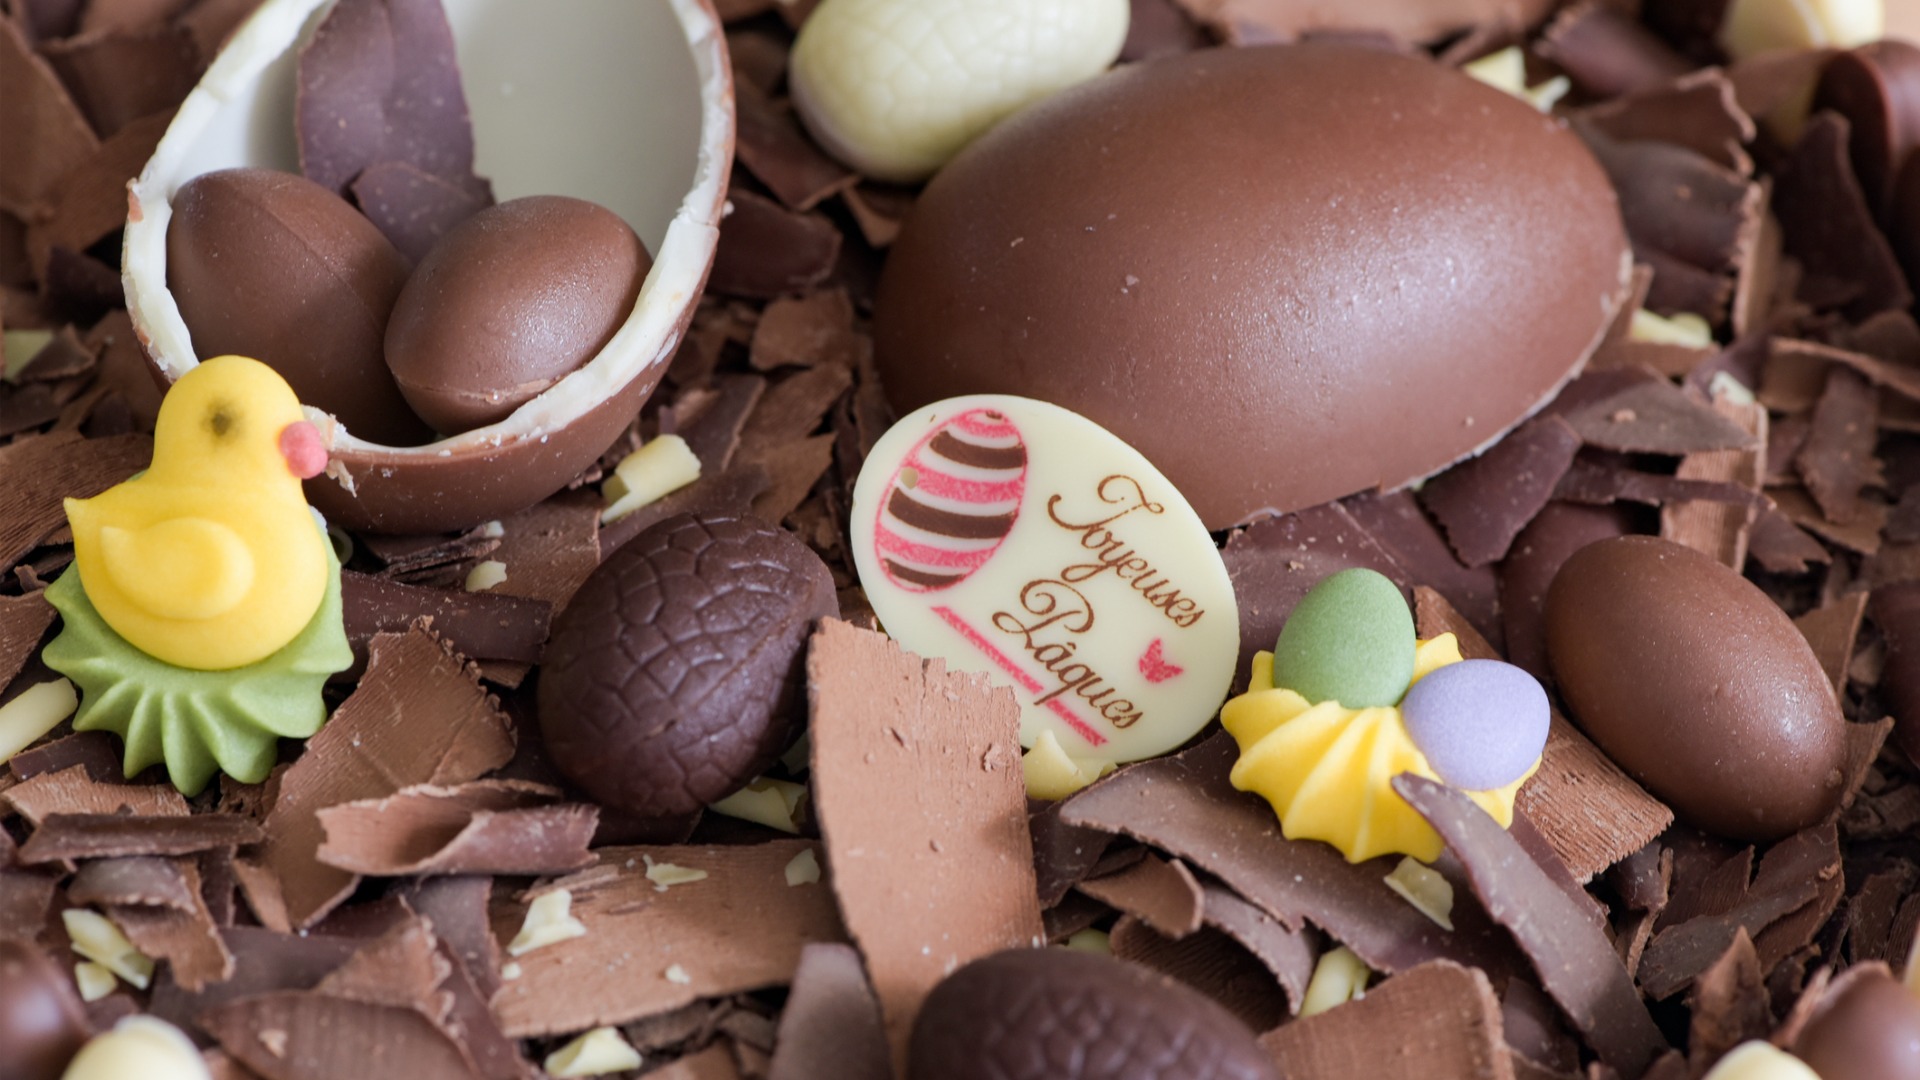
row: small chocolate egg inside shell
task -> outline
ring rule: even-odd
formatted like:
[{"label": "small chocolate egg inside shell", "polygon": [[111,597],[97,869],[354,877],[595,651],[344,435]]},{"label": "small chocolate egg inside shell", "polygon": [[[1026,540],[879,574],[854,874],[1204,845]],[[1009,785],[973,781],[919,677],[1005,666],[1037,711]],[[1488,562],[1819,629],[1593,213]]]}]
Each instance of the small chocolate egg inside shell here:
[{"label": "small chocolate egg inside shell", "polygon": [[1815,1070],[1823,1080],[1912,1080],[1920,1075],[1920,998],[1894,978],[1884,965],[1872,964],[1853,968],[1838,978],[1796,1039],[1791,1051]]},{"label": "small chocolate egg inside shell", "polygon": [[175,196],[167,237],[167,282],[201,360],[233,353],[257,359],[279,371],[303,402],[332,414],[358,436],[388,445],[407,446],[428,442],[433,435],[407,405],[384,362],[382,341],[390,314],[409,277],[407,261],[367,218],[336,194],[303,177],[266,168],[234,168],[203,174],[185,184]]},{"label": "small chocolate egg inside shell", "polygon": [[968,963],[935,987],[913,1023],[907,1080],[1278,1080],[1279,1072],[1246,1026],[1217,1003],[1177,980],[1104,955],[1055,948],[1005,951]]},{"label": "small chocolate egg inside shell", "polygon": [[0,1074],[15,1080],[57,1080],[89,1036],[87,1017],[66,973],[55,967],[35,944],[18,938],[0,938]]},{"label": "small chocolate egg inside shell", "polygon": [[628,318],[651,260],[632,228],[612,212],[587,201],[563,196],[533,196],[502,203],[477,213],[447,233],[421,261],[397,299],[385,336],[385,357],[402,394],[420,416],[445,435],[497,422],[597,354]]},{"label": "small chocolate egg inside shell", "polygon": [[591,575],[556,621],[546,649],[537,696],[541,730],[552,764],[602,804],[647,819],[687,814],[731,793],[769,766],[795,734],[807,639],[819,619],[839,614],[832,575],[820,557],[792,534],[754,519],[678,516],[652,526],[618,549]]},{"label": "small chocolate egg inside shell", "polygon": [[900,413],[960,393],[1014,393],[1077,410],[1132,444],[1176,484],[1210,528],[1224,528],[1267,508],[1290,511],[1370,488],[1403,486],[1478,450],[1538,407],[1579,369],[1620,303],[1630,259],[1614,192],[1591,153],[1563,124],[1508,95],[1425,60],[1330,44],[1210,50],[1121,68],[1017,113],[957,156],[923,191],[887,258],[875,306],[875,353],[889,397]]},{"label": "small chocolate egg inside shell", "polygon": [[1834,690],[1807,642],[1785,613],[1755,585],[1705,554],[1655,537],[1628,536],[1590,544],[1567,559],[1549,589],[1546,608],[1547,649],[1555,678],[1571,717],[1612,759],[1693,825],[1729,839],[1772,841],[1817,823],[1833,812],[1844,790],[1846,728]]}]

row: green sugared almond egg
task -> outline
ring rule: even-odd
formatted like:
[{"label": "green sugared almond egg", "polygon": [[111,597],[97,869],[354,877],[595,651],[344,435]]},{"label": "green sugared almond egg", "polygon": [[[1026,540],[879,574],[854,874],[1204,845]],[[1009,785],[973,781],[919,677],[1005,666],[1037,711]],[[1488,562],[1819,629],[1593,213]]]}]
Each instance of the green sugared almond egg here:
[{"label": "green sugared almond egg", "polygon": [[1286,620],[1274,650],[1273,685],[1292,690],[1316,704],[1331,700],[1354,709],[1396,705],[1409,687],[1414,670],[1416,639],[1411,613],[1397,585],[1372,569],[1348,569],[1323,579],[1303,598]]}]

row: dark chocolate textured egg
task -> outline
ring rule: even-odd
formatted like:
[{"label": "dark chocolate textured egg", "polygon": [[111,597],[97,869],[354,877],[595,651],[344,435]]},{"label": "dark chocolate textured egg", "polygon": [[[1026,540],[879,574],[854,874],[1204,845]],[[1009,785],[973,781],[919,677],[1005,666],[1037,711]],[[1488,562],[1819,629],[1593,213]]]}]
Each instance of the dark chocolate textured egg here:
[{"label": "dark chocolate textured egg", "polygon": [[1589,544],[1566,560],[1550,586],[1546,607],[1547,648],[1553,672],[1573,720],[1614,760],[1691,824],[1727,838],[1751,841],[1775,840],[1818,822],[1834,810],[1843,792],[1846,732],[1835,691],[1805,639],[1782,610],[1755,585],[1710,557],[1678,544],[1648,536],[1629,536]]},{"label": "dark chocolate textured egg", "polygon": [[448,435],[499,421],[596,355],[627,319],[652,261],[637,236],[622,218],[593,203],[564,196],[534,196],[505,202],[478,213],[447,233],[419,264],[396,303],[385,337],[386,359],[408,403],[439,432]]},{"label": "dark chocolate textured egg", "polygon": [[167,237],[167,281],[200,360],[234,353],[261,360],[284,376],[302,402],[333,414],[355,435],[387,446],[412,446],[431,440],[431,431],[409,410],[382,358],[382,342],[389,316],[409,276],[407,262],[371,222],[333,192],[303,177],[262,167],[208,172],[186,183],[175,196]]},{"label": "dark chocolate textured egg", "polygon": [[1265,509],[1293,510],[1368,488],[1402,486],[1476,451],[1534,410],[1578,370],[1620,302],[1629,254],[1613,191],[1599,165],[1564,125],[1512,97],[1427,61],[1336,45],[1210,50],[1118,69],[1018,114],[969,147],[929,183],[888,256],[875,309],[876,354],[890,398],[901,412],[958,393],[1003,392],[1043,399],[1083,413],[1138,448],[1177,485],[1212,529]]},{"label": "dark chocolate textured egg", "polygon": [[789,532],[753,519],[676,516],[655,524],[621,547],[593,572],[558,619],[547,646],[537,697],[543,739],[554,766],[602,804],[645,819],[685,815],[736,790],[770,765],[795,733],[807,640],[818,619],[839,614],[831,572],[817,555]]},{"label": "dark chocolate textured egg", "polygon": [[926,999],[912,1030],[907,1078],[913,1080],[1278,1080],[1279,1073],[1250,1030],[1224,1008],[1184,983],[1109,956],[1057,948],[1003,951],[969,963],[941,982]]},{"label": "dark chocolate textured egg", "polygon": [[1920,998],[1897,981],[1883,965],[1873,964],[1850,969],[1836,981],[1795,1042],[1792,1051],[1815,1070],[1823,1080],[1912,1080],[1920,1075]]}]

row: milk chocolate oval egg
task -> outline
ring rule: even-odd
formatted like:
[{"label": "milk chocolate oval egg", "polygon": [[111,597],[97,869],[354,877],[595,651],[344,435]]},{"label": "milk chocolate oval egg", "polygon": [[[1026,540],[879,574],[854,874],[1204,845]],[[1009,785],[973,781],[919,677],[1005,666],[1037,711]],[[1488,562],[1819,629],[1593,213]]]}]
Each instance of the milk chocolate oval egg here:
[{"label": "milk chocolate oval egg", "polygon": [[1602,541],[1583,548],[1565,561],[1548,592],[1546,615],[1549,661],[1571,717],[1608,755],[1689,823],[1727,838],[1748,841],[1775,840],[1821,821],[1835,808],[1843,791],[1846,733],[1836,694],[1807,642],[1786,615],[1758,587],[1705,554],[1655,537],[1633,536]]},{"label": "milk chocolate oval egg", "polygon": [[563,196],[531,196],[487,208],[448,232],[420,263],[395,302],[385,338],[386,360],[407,402],[439,432],[450,434],[497,422],[599,353],[629,316],[651,261],[636,234],[620,217],[594,203]]},{"label": "milk chocolate oval egg", "polygon": [[1212,50],[1121,68],[1014,115],[956,157],[926,188],[887,258],[875,309],[876,354],[888,393],[900,413],[952,395],[1004,392],[1049,401],[1081,413],[1133,445],[1182,490],[1210,528],[1220,529],[1267,507],[1288,511],[1375,486],[1399,487],[1474,452],[1541,405],[1580,367],[1619,303],[1629,254],[1612,188],[1589,152],[1561,123],[1498,91],[1424,60],[1327,44]]}]

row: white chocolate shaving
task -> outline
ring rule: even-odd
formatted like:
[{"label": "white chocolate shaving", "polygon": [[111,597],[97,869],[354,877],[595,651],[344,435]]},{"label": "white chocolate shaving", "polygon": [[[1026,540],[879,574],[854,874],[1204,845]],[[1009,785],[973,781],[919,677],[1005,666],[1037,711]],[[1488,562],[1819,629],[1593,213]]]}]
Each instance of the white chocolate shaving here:
[{"label": "white chocolate shaving", "polygon": [[1322,1013],[1348,1001],[1361,998],[1372,972],[1353,952],[1343,946],[1326,952],[1320,957],[1303,998],[1299,1013],[1302,1018]]},{"label": "white chocolate shaving", "polygon": [[571,892],[565,888],[539,896],[530,904],[521,929],[507,948],[509,955],[517,957],[533,950],[574,938],[585,936],[587,932],[585,925],[570,914]]},{"label": "white chocolate shaving", "polygon": [[86,908],[71,908],[62,912],[62,919],[74,952],[102,966],[129,984],[140,989],[148,988],[155,966],[155,962],[139,951],[112,922],[98,913]]},{"label": "white chocolate shaving", "polygon": [[701,469],[700,462],[683,438],[677,435],[665,435],[650,441],[623,459],[603,486],[603,494],[611,503],[602,514],[602,523],[610,523],[697,480]]},{"label": "white chocolate shaving", "polygon": [[612,1026],[593,1029],[577,1037],[547,1056],[542,1065],[546,1073],[557,1080],[592,1076],[635,1069],[641,1065],[642,1057]]},{"label": "white chocolate shaving", "polygon": [[465,580],[465,589],[469,592],[485,592],[503,583],[508,579],[507,569],[504,563],[496,560],[485,560],[476,564],[469,572]]},{"label": "white chocolate shaving", "polygon": [[738,791],[710,805],[709,809],[724,815],[764,825],[789,834],[798,834],[797,813],[808,792],[804,785],[777,779],[757,778]]},{"label": "white chocolate shaving", "polygon": [[1435,870],[1411,857],[1404,857],[1394,870],[1384,878],[1386,885],[1442,929],[1449,931],[1454,929],[1450,916],[1454,901],[1454,891],[1451,883]]},{"label": "white chocolate shaving", "polygon": [[83,960],[75,965],[74,974],[76,987],[82,1000],[90,1003],[101,999],[112,993],[118,984],[116,977],[109,969],[95,962]]},{"label": "white chocolate shaving", "polygon": [[0,708],[0,763],[7,761],[46,734],[75,711],[79,698],[69,679],[61,678],[31,687]]},{"label": "white chocolate shaving", "polygon": [[707,871],[678,865],[671,863],[655,863],[651,856],[642,856],[647,868],[645,875],[654,884],[656,892],[666,892],[671,886],[687,884],[704,880],[709,876]]},{"label": "white chocolate shaving", "polygon": [[784,876],[788,886],[793,887],[818,883],[821,877],[821,870],[816,854],[812,848],[808,848],[795,855],[784,868]]}]

